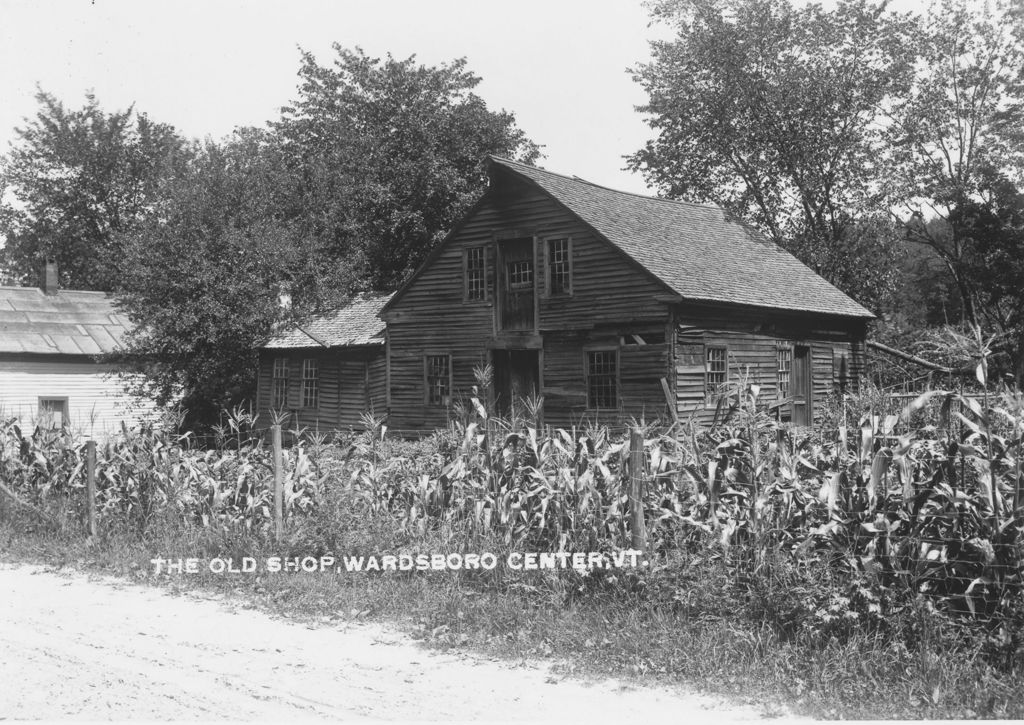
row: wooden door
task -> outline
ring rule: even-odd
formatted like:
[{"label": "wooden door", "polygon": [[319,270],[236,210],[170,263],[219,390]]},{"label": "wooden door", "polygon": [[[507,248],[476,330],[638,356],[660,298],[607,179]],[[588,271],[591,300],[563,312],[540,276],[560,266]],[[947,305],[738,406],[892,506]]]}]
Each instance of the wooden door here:
[{"label": "wooden door", "polygon": [[811,353],[810,346],[796,345],[793,352],[791,393],[792,399],[792,421],[793,425],[808,426],[812,425],[813,415]]},{"label": "wooden door", "polygon": [[532,237],[503,242],[501,246],[502,269],[501,274],[501,330],[532,330],[534,326],[535,287],[536,281],[533,242]]}]

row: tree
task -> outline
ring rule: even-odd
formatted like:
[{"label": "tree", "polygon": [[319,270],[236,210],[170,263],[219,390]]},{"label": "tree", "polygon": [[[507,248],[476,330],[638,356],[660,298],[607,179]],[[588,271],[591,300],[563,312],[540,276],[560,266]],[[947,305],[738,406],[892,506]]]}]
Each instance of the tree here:
[{"label": "tree", "polygon": [[140,390],[163,404],[179,399],[189,413],[187,424],[194,428],[216,421],[220,411],[252,396],[256,378],[256,350],[282,316],[277,294],[282,284],[290,285],[299,309],[318,310],[332,289],[352,287],[352,270],[325,265],[299,225],[274,213],[275,195],[288,187],[289,180],[273,142],[264,132],[244,129],[223,144],[207,143],[182,173],[167,183],[159,199],[146,210],[140,223],[116,240],[123,251],[116,268],[119,279],[116,291],[121,309],[136,323],[121,359],[145,374]]},{"label": "tree", "polygon": [[207,143],[173,179],[165,183],[136,226],[115,238],[123,251],[117,263],[119,304],[138,325],[130,337],[127,357],[145,373],[144,391],[163,403],[183,394],[192,428],[215,422],[221,410],[251,397],[256,383],[257,348],[284,315],[278,304],[278,289],[289,287],[295,308],[288,321],[301,321],[360,288],[390,288],[412,271],[485,187],[484,160],[489,152],[533,160],[537,149],[515,126],[512,114],[492,111],[471,90],[479,81],[460,60],[433,69],[415,64],[414,59],[383,61],[339,48],[334,67],[320,67],[309,53],[303,53],[298,100],[266,129],[241,129],[223,143]]},{"label": "tree", "polygon": [[[989,191],[989,203],[963,202],[952,211],[947,223],[967,242],[968,252],[962,262],[962,274],[976,289],[977,309],[982,328],[998,335],[992,349],[997,355],[993,360],[996,371],[1012,372],[1018,381],[1024,380],[1024,196],[1012,184],[1004,184],[1002,188]],[[1006,362],[1001,364],[1000,357],[1006,357]]]},{"label": "tree", "polygon": [[320,66],[309,52],[301,56],[299,97],[273,126],[299,185],[294,214],[302,217],[309,232],[320,239],[326,252],[364,264],[369,285],[379,288],[393,287],[415,269],[486,187],[485,160],[488,153],[533,162],[539,149],[517,128],[512,113],[491,111],[480,97],[472,92],[481,80],[467,69],[465,58],[434,67],[417,64],[414,56],[404,60],[371,58],[358,48],[353,52],[336,44],[333,67]]},{"label": "tree", "polygon": [[5,238],[2,265],[16,276],[33,278],[47,257],[58,260],[62,284],[72,288],[111,290],[114,284],[111,262],[119,256],[116,236],[134,225],[152,201],[161,183],[174,174],[191,149],[171,126],[153,122],[144,114],[137,114],[131,109],[110,113],[103,112],[93,94],[87,94],[84,107],[71,111],[51,95],[39,90],[36,97],[40,107],[35,119],[18,129],[16,144],[0,165],[0,187],[6,187],[11,200],[0,202],[0,237]]},{"label": "tree", "polygon": [[949,0],[938,0],[920,24],[915,41],[921,57],[910,89],[887,113],[884,152],[879,158],[884,194],[910,241],[929,247],[945,265],[959,292],[965,322],[976,325],[985,322],[980,297],[989,271],[981,273],[972,261],[975,243],[973,225],[982,206],[993,207],[995,190],[1020,186],[1024,172],[1024,32],[1021,6]]},{"label": "tree", "polygon": [[[905,50],[911,25],[906,17],[884,12],[884,6],[856,0],[841,0],[832,11],[814,3],[797,9],[786,0],[662,0],[654,5],[655,17],[674,26],[676,38],[652,43],[653,60],[634,72],[650,99],[641,109],[658,135],[630,159],[630,165],[669,196],[716,202],[755,223],[772,238],[863,303],[877,309],[894,287],[892,274],[875,275],[867,286],[861,269],[894,269],[897,255],[889,231],[872,218],[879,213],[872,169],[881,131],[874,124],[880,107],[905,88],[912,69],[912,55]],[[864,234],[862,224],[883,235]]]}]

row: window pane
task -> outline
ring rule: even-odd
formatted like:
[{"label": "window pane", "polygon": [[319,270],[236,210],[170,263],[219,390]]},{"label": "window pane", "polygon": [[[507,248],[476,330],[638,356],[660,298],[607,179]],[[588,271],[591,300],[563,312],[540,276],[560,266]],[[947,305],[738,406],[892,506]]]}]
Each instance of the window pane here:
[{"label": "window pane", "polygon": [[617,351],[595,351],[587,354],[587,374],[588,408],[617,408]]},{"label": "window pane", "polygon": [[792,349],[788,347],[781,347],[777,349],[778,369],[778,375],[777,379],[778,389],[778,398],[783,399],[789,397],[790,391],[790,383],[792,363]]},{"label": "window pane", "polygon": [[486,298],[486,277],[485,248],[481,246],[467,249],[466,268],[466,297],[470,300],[482,300]]},{"label": "window pane", "polygon": [[429,405],[446,406],[450,401],[450,355],[431,355],[426,358],[427,369],[426,374],[427,397]]},{"label": "window pane", "polygon": [[307,408],[317,408],[319,401],[319,367],[317,359],[303,359],[302,378],[302,407]]},{"label": "window pane", "polygon": [[511,288],[521,288],[531,286],[533,282],[533,265],[532,260],[519,260],[508,263],[509,283]]},{"label": "window pane", "polygon": [[706,358],[707,393],[715,393],[719,387],[725,384],[727,380],[727,352],[725,347],[713,347],[709,346],[706,350],[707,360]]},{"label": "window pane", "polygon": [[551,294],[569,292],[570,286],[569,238],[567,238],[549,240],[550,289]]},{"label": "window pane", "polygon": [[272,384],[272,395],[271,406],[275,409],[281,409],[287,406],[288,384],[289,370],[287,358],[280,357],[274,359],[273,365]]},{"label": "window pane", "polygon": [[65,425],[67,416],[67,400],[63,398],[56,398],[54,399],[40,399],[39,404],[39,409],[38,422],[41,427],[59,429]]}]

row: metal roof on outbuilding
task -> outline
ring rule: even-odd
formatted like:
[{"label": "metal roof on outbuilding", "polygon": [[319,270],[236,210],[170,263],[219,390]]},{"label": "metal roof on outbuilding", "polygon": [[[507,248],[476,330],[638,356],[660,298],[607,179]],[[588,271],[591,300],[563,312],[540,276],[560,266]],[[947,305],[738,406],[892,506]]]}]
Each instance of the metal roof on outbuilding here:
[{"label": "metal roof on outbuilding", "polygon": [[104,292],[68,290],[60,290],[50,295],[35,287],[0,287],[0,353],[20,353],[66,355],[97,355],[112,352],[119,347],[124,336],[133,327],[127,317],[117,312],[112,297]]}]

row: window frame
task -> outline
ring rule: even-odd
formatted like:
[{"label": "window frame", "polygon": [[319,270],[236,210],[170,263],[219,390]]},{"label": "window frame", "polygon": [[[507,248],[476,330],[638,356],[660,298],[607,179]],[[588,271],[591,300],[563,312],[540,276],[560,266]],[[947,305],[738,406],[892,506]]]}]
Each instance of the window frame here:
[{"label": "window frame", "polygon": [[[587,410],[595,411],[606,410],[618,410],[621,406],[621,361],[620,348],[616,346],[603,346],[589,347],[583,349],[583,376]],[[607,377],[611,374],[614,387],[614,406],[610,407],[595,405],[591,397],[591,380],[594,375],[591,371],[591,355],[600,353],[613,353],[614,368],[614,374],[604,373],[597,374],[601,377]]]},{"label": "window frame", "polygon": [[[52,419],[46,429],[49,430],[59,430],[69,424],[69,396],[49,395],[38,396],[37,403],[37,425],[42,422],[44,412],[43,407],[44,402],[52,402],[59,403],[61,408],[61,426],[56,426],[52,425]],[[47,411],[47,413],[52,413],[52,411]]]},{"label": "window frame", "polygon": [[[705,343],[704,363],[705,371],[705,393],[706,399],[711,400],[719,396],[721,386],[729,384],[729,349],[728,345],[722,344],[715,344]],[[713,388],[711,381],[711,374],[718,374],[718,371],[712,371],[711,366],[711,351],[722,351],[722,360],[724,364],[724,368],[721,372],[723,377],[721,383],[717,383]]]},{"label": "window frame", "polygon": [[[272,360],[271,373],[270,406],[271,410],[283,410],[287,408],[289,403],[290,383],[290,359],[286,356],[275,356]],[[277,396],[280,385],[281,398],[279,402]],[[283,375],[277,375],[283,369]]]},{"label": "window frame", "polygon": [[[573,237],[569,235],[552,235],[543,237],[544,251],[545,279],[545,293],[547,297],[570,297],[574,295],[574,271],[573,262],[574,252]],[[554,242],[566,242],[566,287],[558,291],[553,290],[553,264],[552,259]]]},{"label": "window frame", "polygon": [[[776,348],[776,383],[777,399],[781,401],[791,397],[794,350],[794,346],[790,343],[779,343]],[[787,362],[789,367],[783,368],[783,362]],[[789,357],[784,360],[783,356],[784,353]],[[783,383],[783,375],[785,375],[785,382]],[[785,385],[785,392],[783,392],[783,384]]]},{"label": "window frame", "polygon": [[[447,409],[451,407],[453,396],[453,360],[450,352],[428,352],[423,355],[423,403],[425,407],[436,409]],[[444,359],[447,373],[446,379],[447,395],[442,394],[437,401],[432,400],[431,379],[443,380],[445,376],[431,376],[431,358]]]},{"label": "window frame", "polygon": [[[466,246],[463,250],[462,268],[463,272],[463,303],[488,302],[491,296],[488,281],[488,271],[490,256],[489,245],[485,244]],[[482,297],[470,296],[470,259],[471,253],[478,250],[482,253],[481,265],[479,268]]]},{"label": "window frame", "polygon": [[[302,369],[300,393],[300,407],[305,410],[318,410],[320,406],[320,367],[318,358],[303,358],[302,363]],[[309,398],[307,394],[310,389],[312,389],[312,404],[309,403]],[[313,375],[306,374],[312,369],[316,373]]]}]

